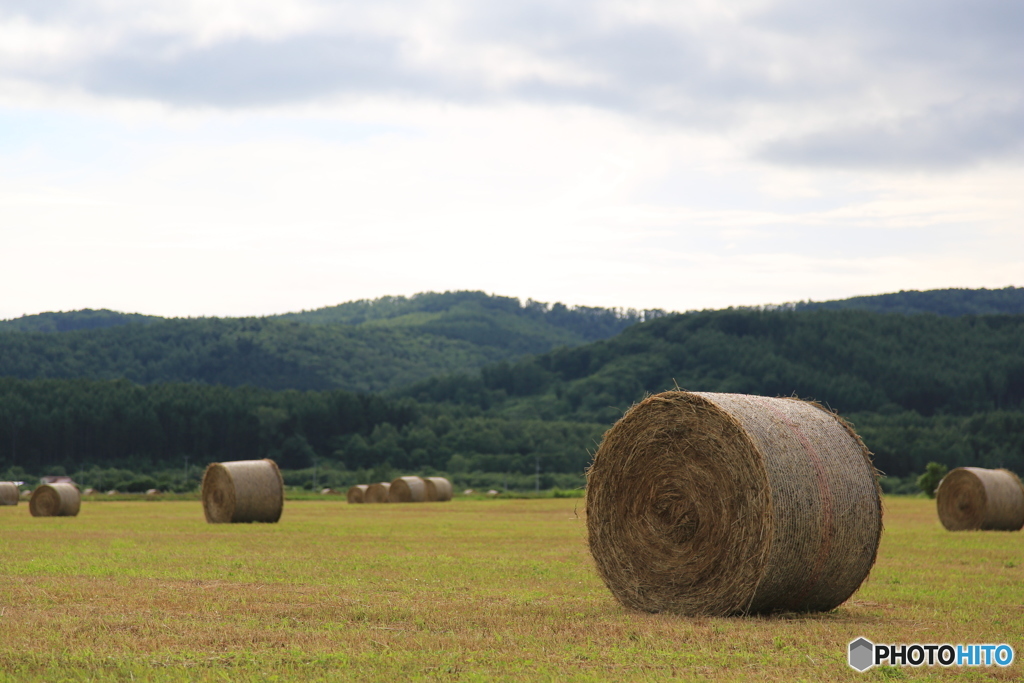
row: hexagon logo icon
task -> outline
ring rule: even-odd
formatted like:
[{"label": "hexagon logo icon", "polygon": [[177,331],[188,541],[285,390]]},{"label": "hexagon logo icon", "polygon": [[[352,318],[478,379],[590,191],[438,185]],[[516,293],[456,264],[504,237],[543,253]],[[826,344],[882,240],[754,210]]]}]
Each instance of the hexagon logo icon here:
[{"label": "hexagon logo icon", "polygon": [[862,673],[874,665],[873,658],[874,644],[863,637],[861,637],[849,643],[848,658],[848,662],[851,667]]}]

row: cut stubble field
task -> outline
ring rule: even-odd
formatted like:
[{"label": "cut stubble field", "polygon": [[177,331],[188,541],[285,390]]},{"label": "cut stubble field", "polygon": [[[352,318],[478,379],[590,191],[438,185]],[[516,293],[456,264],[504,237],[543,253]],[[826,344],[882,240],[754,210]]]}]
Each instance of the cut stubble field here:
[{"label": "cut stubble field", "polygon": [[944,531],[931,500],[887,497],[882,545],[872,574],[850,601],[830,613],[742,618],[697,618],[630,612],[615,602],[596,574],[586,544],[582,499],[458,500],[444,504],[350,505],[337,501],[288,501],[279,524],[208,525],[197,501],[85,501],[77,518],[31,518],[26,505],[0,508],[0,681],[38,681],[489,680],[864,680],[959,677],[969,680],[1016,680],[1024,671],[1018,660],[1010,668],[877,668],[860,675],[846,665],[846,643],[861,635],[877,643],[1010,643],[1021,657],[1024,629],[1024,533]]}]

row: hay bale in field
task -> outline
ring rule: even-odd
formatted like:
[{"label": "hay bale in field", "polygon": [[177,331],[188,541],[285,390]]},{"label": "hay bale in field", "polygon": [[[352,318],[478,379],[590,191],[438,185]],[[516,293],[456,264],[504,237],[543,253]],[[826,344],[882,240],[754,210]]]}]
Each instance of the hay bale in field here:
[{"label": "hay bale in field", "polygon": [[589,545],[599,573],[616,598],[625,606],[651,612],[667,611],[688,615],[726,615],[788,611],[825,611],[840,605],[856,591],[874,564],[882,527],[881,501],[870,454],[848,424],[816,404],[795,399],[674,391],[651,396],[630,409],[605,435],[588,471],[586,506]]},{"label": "hay bale in field", "polygon": [[202,497],[204,513],[208,523],[275,522],[279,521],[283,508],[284,492],[283,480],[275,461],[263,459],[210,464],[205,471],[202,484]]},{"label": "hay bale in field", "polygon": [[91,488],[86,488],[82,493],[82,495],[93,495],[98,493],[97,489]]},{"label": "hay bale in field", "polygon": [[394,479],[391,483],[389,494],[390,503],[417,502],[426,502],[426,485],[423,479],[413,476],[405,476]]},{"label": "hay bale in field", "polygon": [[1016,474],[1004,469],[993,470],[973,467],[963,467],[952,470],[941,481],[936,491],[936,500],[939,517],[944,527],[950,531],[967,530],[1020,530],[1024,525],[1024,487]]},{"label": "hay bale in field", "polygon": [[106,495],[110,496],[114,495],[118,495],[119,493],[116,489],[113,489],[106,491]]},{"label": "hay bale in field", "polygon": [[349,488],[347,492],[347,502],[350,504],[359,504],[364,503],[365,495],[369,487],[368,485],[356,485]]},{"label": "hay bale in field", "polygon": [[463,491],[463,495],[472,495],[476,492],[472,489],[466,489]]},{"label": "hay bale in field", "polygon": [[423,477],[426,489],[426,500],[429,502],[445,502],[452,500],[453,491],[451,482],[447,479],[442,477]]},{"label": "hay bale in field", "polygon": [[0,506],[4,506],[17,505],[20,498],[20,491],[18,485],[13,482],[8,482],[4,481],[0,483]]},{"label": "hay bale in field", "polygon": [[160,493],[162,492],[158,489],[152,488],[147,490],[144,495],[150,496],[154,496],[162,494]]},{"label": "hay bale in field", "polygon": [[486,495],[490,497],[495,497],[499,495],[499,491],[492,489],[487,491]]},{"label": "hay bale in field", "polygon": [[42,484],[32,492],[29,503],[31,515],[35,517],[64,516],[77,516],[80,510],[81,497],[78,488],[72,484],[64,483]]},{"label": "hay bale in field", "polygon": [[32,492],[28,490],[23,490],[20,494],[20,498],[23,500],[27,500],[30,499]]},{"label": "hay bale in field", "polygon": [[381,482],[369,485],[364,494],[363,503],[386,503],[390,502],[390,492],[391,482]]}]

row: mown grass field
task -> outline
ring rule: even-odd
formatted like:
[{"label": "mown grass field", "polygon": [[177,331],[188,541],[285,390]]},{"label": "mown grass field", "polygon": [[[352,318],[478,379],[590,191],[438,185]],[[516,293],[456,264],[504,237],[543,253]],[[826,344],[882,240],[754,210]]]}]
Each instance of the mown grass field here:
[{"label": "mown grass field", "polygon": [[[340,501],[289,501],[279,525],[206,525],[198,501],[85,501],[77,518],[31,518],[26,503],[0,509],[0,673],[2,681],[186,681],[443,680],[447,681],[792,680],[812,681],[917,679],[1016,680],[1024,674],[1024,533],[947,532],[939,525],[932,500],[887,497],[883,542],[874,572],[853,599],[832,613],[750,618],[690,618],[629,612],[617,604],[597,577],[586,546],[582,499],[458,500],[445,504],[353,506]],[[846,665],[846,643],[860,635],[878,643],[1009,642],[1019,657],[1011,668],[898,668],[856,673]]]}]

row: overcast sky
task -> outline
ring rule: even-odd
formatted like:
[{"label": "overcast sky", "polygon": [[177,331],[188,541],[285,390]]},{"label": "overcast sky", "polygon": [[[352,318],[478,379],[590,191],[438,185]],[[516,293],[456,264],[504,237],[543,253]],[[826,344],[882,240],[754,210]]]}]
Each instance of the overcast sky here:
[{"label": "overcast sky", "polygon": [[389,295],[464,288],[567,304],[680,310],[836,298],[909,289],[1024,286],[1024,3],[1007,0],[815,0],[517,1],[113,0],[0,2],[0,319],[51,310],[98,308],[172,316],[273,314]]}]

